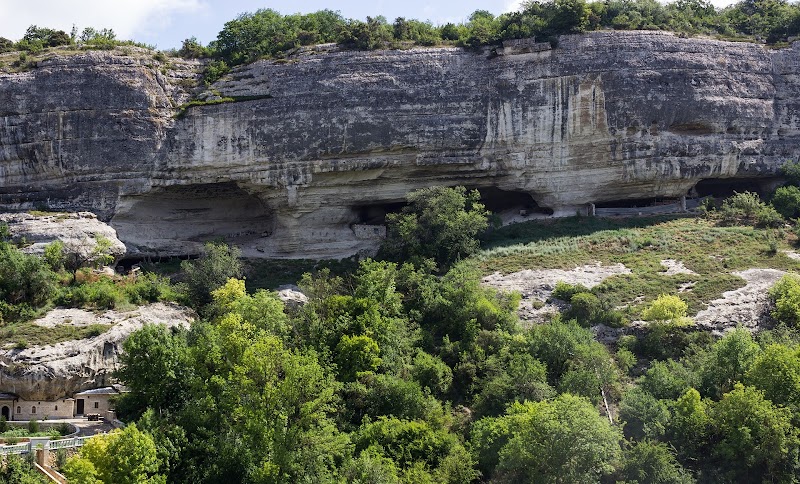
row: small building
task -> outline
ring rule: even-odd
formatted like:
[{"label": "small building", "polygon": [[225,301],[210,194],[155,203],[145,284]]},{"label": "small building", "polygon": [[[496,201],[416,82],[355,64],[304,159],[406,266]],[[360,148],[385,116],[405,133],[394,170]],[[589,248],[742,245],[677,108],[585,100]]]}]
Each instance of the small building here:
[{"label": "small building", "polygon": [[110,400],[121,393],[114,387],[103,387],[79,392],[74,395],[74,416],[82,416],[88,414],[98,414],[105,415],[107,411],[113,409],[113,405]]},{"label": "small building", "polygon": [[[33,419],[37,420],[56,419],[72,418],[74,403],[72,398],[63,398],[52,401],[38,401],[18,399],[15,403],[12,414],[12,420],[29,420]],[[3,407],[0,407],[1,412]]]},{"label": "small building", "polygon": [[15,394],[7,392],[0,392],[0,416],[4,417],[8,421],[14,419],[14,410],[19,397]]}]

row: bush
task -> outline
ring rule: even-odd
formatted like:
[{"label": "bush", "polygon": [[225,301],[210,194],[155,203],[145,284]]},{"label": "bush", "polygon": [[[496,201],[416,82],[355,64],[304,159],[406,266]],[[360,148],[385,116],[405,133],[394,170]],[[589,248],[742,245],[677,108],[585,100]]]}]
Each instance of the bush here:
[{"label": "bush", "polygon": [[182,261],[181,266],[184,280],[187,286],[189,296],[193,302],[199,305],[204,305],[211,302],[211,292],[223,285],[231,278],[241,278],[243,267],[240,260],[241,252],[238,248],[221,243],[213,243],[209,242],[204,245],[204,252],[199,259],[192,261]]},{"label": "bush", "polygon": [[562,281],[558,281],[555,286],[552,296],[553,297],[569,303],[574,295],[580,293],[586,293],[590,292],[588,288],[580,284],[573,285]]},{"label": "bush", "polygon": [[477,252],[480,246],[477,236],[488,228],[488,212],[480,201],[480,193],[476,190],[468,191],[463,187],[434,187],[414,191],[408,195],[409,204],[399,213],[387,215],[387,237],[381,249],[384,256],[394,260],[421,263],[423,259],[433,259],[440,269],[448,267],[456,261],[467,257]]},{"label": "bush", "polygon": [[686,316],[688,308],[688,304],[678,297],[679,296],[662,294],[647,307],[642,312],[641,316],[644,321],[668,323],[679,326],[687,326],[692,324],[692,321]]},{"label": "bush", "polygon": [[419,348],[413,360],[413,365],[411,368],[411,375],[423,388],[427,388],[433,395],[444,395],[449,389],[453,379],[453,374],[451,369],[440,358],[430,355]]},{"label": "bush", "polygon": [[769,291],[770,298],[774,304],[774,308],[770,315],[779,322],[786,324],[792,327],[797,327],[800,323],[800,276],[787,274],[780,279]]},{"label": "bush", "polygon": [[756,213],[755,226],[760,227],[775,228],[783,226],[786,223],[780,213],[778,213],[772,205],[765,205]]},{"label": "bush", "polygon": [[795,218],[800,217],[800,189],[796,186],[785,186],[777,189],[773,196],[771,203],[775,210],[785,218]]},{"label": "bush", "polygon": [[690,473],[680,465],[667,444],[646,440],[631,445],[624,453],[624,466],[617,477],[620,481],[632,483],[679,484],[691,484],[695,482]]},{"label": "bush", "polygon": [[28,433],[32,435],[38,433],[40,429],[38,420],[32,418],[28,423],[27,430],[28,428]]}]

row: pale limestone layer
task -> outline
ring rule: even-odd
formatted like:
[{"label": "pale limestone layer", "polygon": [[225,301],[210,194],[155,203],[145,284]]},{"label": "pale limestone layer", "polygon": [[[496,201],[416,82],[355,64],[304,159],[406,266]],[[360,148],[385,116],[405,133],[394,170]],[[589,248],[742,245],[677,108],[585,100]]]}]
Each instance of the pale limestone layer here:
[{"label": "pale limestone layer", "polygon": [[701,328],[711,330],[717,335],[740,326],[753,331],[770,320],[769,310],[770,306],[769,295],[769,290],[779,279],[785,275],[784,271],[772,269],[758,269],[754,268],[732,273],[747,281],[743,287],[730,291],[725,292],[722,297],[709,303],[707,308],[699,312],[694,318],[695,323]]},{"label": "pale limestone layer", "polygon": [[121,56],[104,52],[55,58],[27,73],[0,75],[0,207],[18,209],[46,205],[52,209],[92,210],[111,223],[132,254],[164,255],[197,252],[203,240],[221,239],[240,245],[247,255],[278,257],[339,257],[376,248],[380,229],[370,230],[413,189],[433,185],[462,185],[483,190],[509,216],[573,215],[590,203],[683,196],[699,182],[710,179],[751,181],[753,186],[772,184],[782,162],[800,157],[800,45],[772,51],[755,44],[681,38],[660,32],[596,32],[560,38],[556,49],[500,56],[450,47],[374,52],[339,51],[300,55],[284,62],[261,61],[238,69],[212,87],[219,95],[237,97],[240,102],[194,107],[178,118],[174,109],[189,97],[188,81],[199,71],[198,65],[175,60],[167,67],[144,55]]},{"label": "pale limestone layer", "polygon": [[95,214],[88,212],[78,213],[45,213],[41,214],[21,213],[0,213],[0,224],[6,224],[13,239],[22,244],[22,251],[27,253],[40,255],[44,253],[46,246],[55,241],[61,241],[63,245],[64,254],[75,254],[85,258],[89,257],[97,251],[98,240],[105,239],[109,245],[101,250],[117,260],[126,253],[126,247],[117,237],[117,233],[111,226],[98,220]]},{"label": "pale limestone layer", "polygon": [[544,321],[566,308],[565,303],[549,299],[557,283],[562,282],[574,285],[578,284],[591,288],[601,283],[609,277],[631,273],[630,269],[621,263],[602,266],[599,262],[573,268],[569,270],[559,269],[525,270],[505,275],[497,272],[483,278],[482,283],[487,286],[506,292],[517,292],[521,294],[521,299],[518,313],[521,319],[527,323]]},{"label": "pale limestone layer", "polygon": [[110,324],[114,326],[96,337],[44,346],[34,346],[23,350],[13,349],[0,350],[0,391],[12,392],[27,400],[40,400],[47,401],[71,395],[79,391],[108,385],[112,383],[112,375],[119,365],[119,358],[123,342],[131,333],[147,324],[159,324],[169,327],[188,327],[195,317],[191,310],[174,304],[155,303],[128,311],[108,311],[97,313],[75,309],[55,309],[33,323],[48,327],[64,324],[78,326],[87,326],[93,324]]}]

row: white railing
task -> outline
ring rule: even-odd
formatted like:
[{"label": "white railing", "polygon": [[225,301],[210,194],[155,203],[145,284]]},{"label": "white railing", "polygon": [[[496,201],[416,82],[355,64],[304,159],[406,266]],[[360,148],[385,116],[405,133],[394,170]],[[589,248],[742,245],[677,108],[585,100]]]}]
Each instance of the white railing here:
[{"label": "white railing", "polygon": [[10,445],[0,445],[0,455],[19,454],[30,453],[33,445],[37,446],[37,448],[44,448],[47,450],[52,450],[69,448],[82,447],[91,436],[83,436],[64,439],[47,441],[27,442]]},{"label": "white railing", "polygon": [[48,450],[52,450],[68,448],[79,447],[83,446],[86,440],[92,437],[90,436],[84,436],[82,437],[77,437],[65,439],[57,440],[52,440],[48,442],[46,447]]},{"label": "white railing", "polygon": [[22,454],[30,452],[30,445],[31,444],[28,442],[10,445],[0,445],[0,455],[17,454]]}]

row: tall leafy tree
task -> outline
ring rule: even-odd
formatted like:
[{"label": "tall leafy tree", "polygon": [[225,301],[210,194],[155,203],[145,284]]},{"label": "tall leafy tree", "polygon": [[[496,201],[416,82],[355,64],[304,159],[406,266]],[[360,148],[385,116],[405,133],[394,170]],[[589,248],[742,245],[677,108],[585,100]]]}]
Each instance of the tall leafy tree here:
[{"label": "tall leafy tree", "polygon": [[385,255],[396,260],[408,260],[417,263],[426,258],[432,259],[442,268],[447,267],[457,260],[465,258],[479,250],[478,235],[488,228],[488,212],[480,201],[480,195],[477,190],[468,191],[463,187],[433,187],[415,191],[408,195],[408,204],[400,213],[387,215],[387,237],[383,249]]}]

